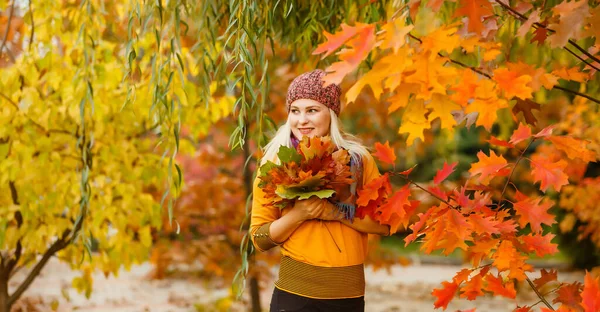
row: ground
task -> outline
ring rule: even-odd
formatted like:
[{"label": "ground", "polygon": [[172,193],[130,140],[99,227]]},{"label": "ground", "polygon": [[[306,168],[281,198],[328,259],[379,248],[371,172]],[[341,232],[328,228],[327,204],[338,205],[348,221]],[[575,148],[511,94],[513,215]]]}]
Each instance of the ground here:
[{"label": "ground", "polygon": [[[149,263],[134,267],[129,271],[122,270],[118,277],[105,278],[101,273],[94,274],[94,290],[91,298],[87,299],[70,287],[72,278],[78,274],[65,265],[52,260],[35,281],[16,307],[15,311],[52,311],[53,306],[58,311],[115,312],[123,311],[132,312],[158,311],[162,312],[219,311],[219,306],[227,306],[232,303],[226,299],[229,293],[225,283],[219,287],[192,278],[186,279],[182,278],[161,280],[154,280],[147,278],[152,268]],[[449,280],[461,269],[461,265],[453,264],[448,265],[417,263],[407,266],[393,266],[389,274],[384,270],[373,271],[369,266],[366,271],[367,284],[366,299],[366,311],[382,312],[403,311],[434,311],[432,289],[438,287],[442,281]],[[494,312],[512,311],[517,304],[533,303],[538,301],[534,293],[522,285],[523,291],[516,300],[486,296],[473,301],[455,298],[446,311],[456,311],[477,308],[477,311]],[[583,280],[583,272],[559,272],[559,278],[564,281]],[[263,309],[267,312],[273,285],[269,282],[270,287],[265,287],[261,294]],[[241,303],[235,303],[229,309],[224,308],[220,311],[248,311]],[[22,278],[25,272],[19,272],[15,279]],[[539,277],[539,272],[533,272],[531,278]],[[13,289],[17,283],[12,283]]]}]

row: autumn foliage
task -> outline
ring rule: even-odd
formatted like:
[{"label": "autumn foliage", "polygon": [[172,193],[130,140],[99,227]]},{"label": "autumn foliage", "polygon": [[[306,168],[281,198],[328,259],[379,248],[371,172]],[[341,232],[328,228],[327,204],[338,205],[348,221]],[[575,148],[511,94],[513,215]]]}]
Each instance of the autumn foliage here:
[{"label": "autumn foliage", "polygon": [[[324,58],[339,50],[336,60],[327,68],[326,83],[339,83],[358,69],[362,73],[346,93],[346,103],[360,102],[360,95],[368,86],[374,99],[386,105],[388,114],[400,116],[399,134],[408,147],[427,142],[428,133],[452,133],[459,127],[481,126],[490,149],[477,152],[477,159],[454,188],[446,188],[443,182],[455,169],[456,163],[445,163],[435,176],[432,184],[422,186],[411,179],[411,170],[396,173],[394,147],[376,142],[374,155],[393,169],[359,190],[359,216],[368,215],[397,229],[403,226],[412,230],[405,240],[406,244],[419,241],[425,254],[440,250],[447,255],[458,249],[464,250],[472,267],[458,272],[453,279],[431,293],[436,297],[435,308],[445,308],[455,296],[472,300],[487,293],[514,299],[516,295],[515,283],[528,281],[548,310],[553,307],[536,288],[554,281],[556,295],[553,303],[559,304],[562,311],[597,311],[598,281],[588,273],[583,284],[556,283],[556,273],[544,272],[541,278],[532,282],[527,275],[534,268],[526,262],[532,254],[541,257],[559,252],[549,228],[557,222],[550,209],[558,204],[553,194],[564,192],[563,201],[575,192],[586,192],[596,179],[572,178],[570,164],[576,164],[585,170],[589,163],[598,161],[597,137],[583,136],[562,125],[547,125],[542,114],[545,96],[559,92],[581,96],[574,102],[584,109],[600,102],[590,95],[564,87],[579,85],[582,90],[595,79],[600,62],[592,54],[599,49],[598,8],[591,8],[586,1],[562,2],[547,10],[532,2],[507,3],[500,1],[412,1],[388,14],[388,19],[379,23],[344,25],[335,33],[325,33],[326,40],[313,51]],[[540,51],[573,57],[584,62],[586,66],[572,66],[568,61],[544,63],[512,51]],[[439,202],[417,214],[419,202],[414,194],[416,190],[428,193]],[[508,113],[513,121],[512,131],[499,133],[495,126]],[[588,46],[591,54],[575,41],[591,36],[595,46]],[[582,236],[593,235],[596,222],[589,218]],[[406,182],[397,191],[391,186],[390,177],[399,177]],[[582,218],[591,211],[584,208],[585,202],[575,204]],[[576,47],[587,56],[587,61],[566,46]],[[528,182],[532,187],[517,187],[515,180]],[[529,311],[534,307],[517,307],[515,311]],[[593,127],[594,123],[582,123],[579,128]],[[369,63],[368,69],[362,71],[362,63]],[[577,186],[570,187],[570,176]]]}]

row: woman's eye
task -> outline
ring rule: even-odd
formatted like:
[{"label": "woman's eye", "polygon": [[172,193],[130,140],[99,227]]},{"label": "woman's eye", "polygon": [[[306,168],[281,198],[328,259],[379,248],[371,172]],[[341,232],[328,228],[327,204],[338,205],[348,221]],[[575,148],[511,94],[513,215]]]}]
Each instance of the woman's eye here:
[{"label": "woman's eye", "polygon": [[309,112],[312,113],[317,112],[317,110],[315,109],[310,109]]}]

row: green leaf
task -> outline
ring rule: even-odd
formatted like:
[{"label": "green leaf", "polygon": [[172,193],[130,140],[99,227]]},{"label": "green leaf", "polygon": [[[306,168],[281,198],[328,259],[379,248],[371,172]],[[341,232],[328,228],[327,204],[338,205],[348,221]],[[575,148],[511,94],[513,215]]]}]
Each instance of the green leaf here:
[{"label": "green leaf", "polygon": [[267,161],[266,163],[261,166],[259,170],[260,172],[260,176],[266,176],[271,169],[278,167],[278,165],[270,161]]},{"label": "green leaf", "polygon": [[335,190],[328,189],[313,191],[304,191],[303,188],[293,188],[277,187],[276,194],[282,198],[289,199],[301,199],[299,200],[307,199],[313,196],[316,196],[322,199],[329,198],[335,194]]},{"label": "green leaf", "polygon": [[300,163],[301,159],[301,155],[297,152],[295,148],[291,147],[281,146],[277,154],[279,159],[282,163],[286,163],[293,162]]}]

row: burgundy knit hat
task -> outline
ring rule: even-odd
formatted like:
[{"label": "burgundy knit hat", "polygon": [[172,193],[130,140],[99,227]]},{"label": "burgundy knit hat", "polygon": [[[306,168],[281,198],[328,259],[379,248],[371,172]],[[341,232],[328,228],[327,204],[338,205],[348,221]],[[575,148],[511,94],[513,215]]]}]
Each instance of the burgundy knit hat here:
[{"label": "burgundy knit hat", "polygon": [[326,74],[324,70],[317,69],[312,71],[304,73],[295,78],[290,85],[287,92],[287,98],[286,102],[288,114],[292,103],[299,99],[312,99],[330,108],[338,115],[339,115],[341,107],[340,104],[341,88],[335,84],[331,84],[324,88],[323,87],[324,82],[322,79]]}]

